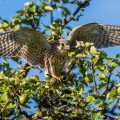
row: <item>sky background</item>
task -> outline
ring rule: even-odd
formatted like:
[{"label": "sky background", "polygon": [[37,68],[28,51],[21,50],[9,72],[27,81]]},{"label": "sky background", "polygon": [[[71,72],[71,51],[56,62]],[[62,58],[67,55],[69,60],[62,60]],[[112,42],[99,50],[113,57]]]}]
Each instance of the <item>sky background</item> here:
[{"label": "sky background", "polygon": [[[78,25],[87,24],[85,23],[95,22],[103,24],[109,24],[116,25],[120,25],[120,0],[92,0],[90,5],[85,9],[84,16],[79,19],[81,20],[77,23],[73,25],[74,27]],[[25,2],[32,1],[36,2],[37,4],[38,2],[38,0],[0,0],[0,17],[5,18],[3,19],[11,20],[12,17],[15,16],[17,10],[21,9],[22,8],[23,8]],[[102,49],[105,50],[109,55],[114,56],[116,55],[114,54],[120,53],[120,47],[116,47],[112,48]]]},{"label": "sky background", "polygon": [[[75,27],[75,26],[84,24],[92,22],[95,22],[103,24],[120,25],[120,0],[92,0],[90,5],[85,9],[84,16],[80,18],[80,20],[79,22],[74,24],[73,26]],[[23,8],[25,2],[35,1],[33,2],[38,3],[39,3],[38,0],[0,0],[0,17],[5,18],[3,19],[11,20],[12,17],[15,16],[17,10],[21,10],[19,9]],[[120,47],[114,47],[110,48],[106,48],[102,49],[102,50],[106,51],[109,55],[114,57],[117,53],[120,53]],[[34,71],[36,74],[38,73]],[[46,21],[47,23],[47,18]]]},{"label": "sky background", "polygon": [[[84,15],[81,19],[79,23],[82,24],[84,24],[90,22],[96,22],[100,23],[109,24],[119,25],[120,23],[120,0],[92,0],[90,6],[88,7],[87,8]],[[24,5],[24,3],[30,1],[28,2],[33,1],[37,3],[38,3],[38,0],[0,0],[0,16],[6,19],[9,19],[10,20],[12,16],[14,16],[17,10],[21,9]]]},{"label": "sky background", "polygon": [[[119,25],[120,23],[120,0],[92,0],[90,6],[88,7],[87,8],[83,17],[81,17],[80,24],[84,24],[90,22],[96,22],[100,23],[109,24]],[[10,20],[12,16],[14,16],[17,10],[21,9],[24,5],[24,3],[29,1],[33,1],[37,3],[38,3],[38,0],[0,0],[0,16],[6,19],[9,19]]]}]

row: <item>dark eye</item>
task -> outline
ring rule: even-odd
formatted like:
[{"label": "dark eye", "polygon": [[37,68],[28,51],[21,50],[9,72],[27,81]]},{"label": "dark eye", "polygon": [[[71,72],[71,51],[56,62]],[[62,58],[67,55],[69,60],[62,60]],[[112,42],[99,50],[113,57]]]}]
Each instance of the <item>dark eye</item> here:
[{"label": "dark eye", "polygon": [[61,44],[61,46],[64,46],[64,44]]}]

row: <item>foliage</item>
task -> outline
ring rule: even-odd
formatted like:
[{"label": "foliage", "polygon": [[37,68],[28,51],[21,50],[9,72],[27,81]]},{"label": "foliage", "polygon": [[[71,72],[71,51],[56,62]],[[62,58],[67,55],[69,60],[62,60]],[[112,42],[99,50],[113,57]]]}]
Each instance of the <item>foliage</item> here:
[{"label": "foliage", "polygon": [[[119,109],[119,105],[120,81],[120,76],[119,69],[120,63],[119,59],[120,57],[119,53],[115,58],[110,57],[104,52],[99,51],[95,49],[92,45],[87,43],[85,44],[81,43],[81,45],[76,47],[76,50],[69,53],[71,59],[69,63],[69,70],[61,81],[55,81],[53,78],[41,81],[38,76],[34,75],[30,77],[28,74],[32,67],[27,64],[24,65],[18,58],[13,58],[13,61],[17,62],[19,68],[13,69],[6,58],[0,65],[0,109],[0,119],[26,119],[36,119],[41,118],[44,120],[59,120],[63,119],[70,120],[74,120],[79,119],[84,120],[88,119],[92,120],[96,120],[99,118],[106,119],[110,119],[110,116],[106,113],[110,113],[116,115],[114,111],[116,107]],[[46,37],[51,41],[59,38],[68,32],[71,28],[70,22],[72,21],[77,22],[82,15],[84,10],[89,4],[90,1],[86,0],[82,2],[75,0],[74,1],[68,0],[42,0],[39,5],[32,2],[26,3],[23,9],[18,11],[12,21],[10,22],[1,18],[0,30],[3,31],[14,29],[18,29],[20,26],[31,27],[34,29],[39,29],[44,33],[50,32],[50,34],[46,34]],[[42,20],[48,16],[50,16],[48,26]],[[74,11],[70,11],[69,5],[74,6]],[[56,12],[60,12],[58,17],[56,17]]]}]

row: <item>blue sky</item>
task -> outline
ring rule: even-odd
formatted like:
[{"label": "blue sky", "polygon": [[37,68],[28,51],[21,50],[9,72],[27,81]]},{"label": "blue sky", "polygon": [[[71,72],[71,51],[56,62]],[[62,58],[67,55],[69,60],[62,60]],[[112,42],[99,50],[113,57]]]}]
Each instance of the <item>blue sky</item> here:
[{"label": "blue sky", "polygon": [[[86,10],[83,17],[81,17],[79,24],[84,24],[90,22],[96,22],[105,24],[109,24],[120,25],[120,0],[92,0],[91,4],[90,5]],[[0,0],[0,16],[2,17],[10,20],[12,16],[14,16],[16,11],[20,9],[24,6],[24,3],[29,1],[33,1],[37,3],[38,3],[38,0]]]},{"label": "blue sky", "polygon": [[[71,23],[74,27],[78,25],[85,24],[91,22],[95,22],[103,24],[109,24],[116,25],[120,25],[120,0],[92,0],[90,6],[87,7],[84,13],[84,16],[80,18],[80,20],[79,22],[74,24],[74,25]],[[0,0],[0,17],[1,17],[5,19],[10,20],[15,14],[17,10],[21,9],[24,5],[24,3],[30,1],[28,2],[33,1],[37,3],[38,3],[38,0]],[[107,52],[110,56],[115,56],[115,54],[120,53],[120,47],[112,47],[114,48],[109,48],[101,49]]]},{"label": "blue sky", "polygon": [[91,4],[86,10],[85,15],[81,18],[81,22],[80,23],[92,22],[96,22],[104,24],[107,24],[120,25],[120,14],[119,16],[120,10],[120,0],[92,0]]}]

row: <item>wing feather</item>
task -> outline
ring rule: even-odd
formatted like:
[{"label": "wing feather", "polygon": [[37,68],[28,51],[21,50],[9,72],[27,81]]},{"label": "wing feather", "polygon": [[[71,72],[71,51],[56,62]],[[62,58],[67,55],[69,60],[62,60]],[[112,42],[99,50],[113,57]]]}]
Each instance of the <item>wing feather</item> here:
[{"label": "wing feather", "polygon": [[20,45],[21,44],[18,44],[15,40],[16,35],[14,31],[9,31],[11,32],[1,33],[0,36],[0,56],[10,55],[11,56],[16,55],[14,56],[18,55],[18,51],[15,50],[18,49]]},{"label": "wing feather", "polygon": [[3,33],[0,34],[0,56],[19,56],[21,57],[31,65],[40,65],[42,68],[44,64],[44,58],[45,52],[49,50],[50,49],[50,45],[49,43],[44,37],[41,33],[36,30],[34,30],[26,28],[20,28],[20,29],[15,31],[11,31]]},{"label": "wing feather", "polygon": [[99,24],[95,23],[88,23],[90,24],[86,24],[82,26],[78,26],[73,29],[70,33],[68,37],[68,38],[71,48],[74,48],[76,45],[76,41],[91,42],[93,42],[95,46],[95,47],[100,48],[106,47],[119,46],[120,44],[120,26],[106,25]]}]

